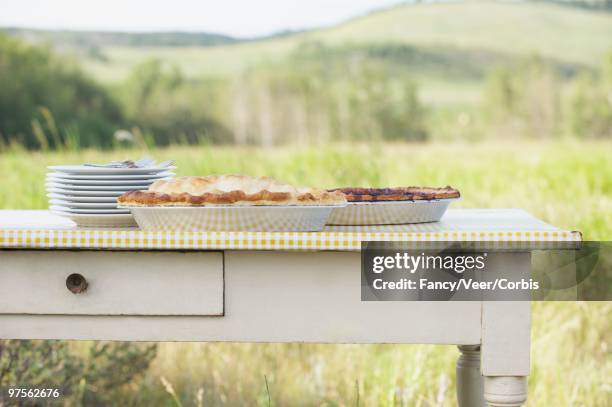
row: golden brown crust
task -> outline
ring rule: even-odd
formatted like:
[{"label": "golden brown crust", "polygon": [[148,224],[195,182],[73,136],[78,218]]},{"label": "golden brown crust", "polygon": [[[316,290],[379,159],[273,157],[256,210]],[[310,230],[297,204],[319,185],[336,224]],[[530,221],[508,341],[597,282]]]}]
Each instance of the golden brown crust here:
[{"label": "golden brown crust", "polygon": [[129,191],[118,198],[118,204],[125,206],[188,206],[231,205],[256,206],[267,205],[335,205],[345,203],[346,199],[343,193],[306,188],[297,188],[274,180],[270,178],[257,178],[235,175],[224,175],[220,176],[196,177],[181,177],[165,180],[159,180],[152,184],[147,191]]},{"label": "golden brown crust", "polygon": [[426,200],[443,199],[460,198],[459,191],[449,186],[443,188],[421,187],[412,187],[384,188],[337,188],[329,191],[340,191],[346,195],[347,201],[352,202],[367,202],[390,201],[403,201]]}]

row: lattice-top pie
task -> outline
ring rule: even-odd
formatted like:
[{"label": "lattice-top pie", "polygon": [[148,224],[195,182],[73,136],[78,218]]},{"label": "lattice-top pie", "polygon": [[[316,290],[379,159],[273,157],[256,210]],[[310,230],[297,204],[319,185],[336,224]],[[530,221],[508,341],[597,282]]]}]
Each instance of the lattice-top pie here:
[{"label": "lattice-top pie", "polygon": [[349,202],[366,202],[389,201],[403,201],[426,200],[441,199],[460,198],[459,191],[449,186],[441,188],[423,187],[413,187],[383,188],[340,188],[329,190],[331,192],[343,192]]},{"label": "lattice-top pie", "polygon": [[212,175],[210,176],[189,176],[155,181],[146,191],[130,191],[118,197],[118,204],[126,206],[191,206],[224,205],[329,205],[346,203],[345,195],[338,191],[329,191],[288,185],[267,177],[258,178],[240,175]]}]

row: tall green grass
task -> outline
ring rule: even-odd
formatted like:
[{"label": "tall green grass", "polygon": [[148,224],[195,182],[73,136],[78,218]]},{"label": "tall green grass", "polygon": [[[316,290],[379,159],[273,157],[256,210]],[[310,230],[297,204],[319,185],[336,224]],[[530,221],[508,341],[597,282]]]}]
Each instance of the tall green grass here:
[{"label": "tall green grass", "polygon": [[95,150],[52,152],[27,152],[16,147],[0,155],[0,191],[0,208],[47,208],[43,182],[47,165],[65,163],[102,162],[147,154],[160,160],[173,159],[178,167],[177,174],[243,173],[253,175],[270,175],[293,183],[325,187],[348,185],[381,186],[414,184],[431,185],[451,185],[462,190],[462,199],[452,207],[511,207],[524,208],[548,222],[565,229],[580,230],[588,240],[612,238],[612,162],[610,158],[611,142],[583,142],[539,143],[519,141],[509,141],[505,143],[467,144],[379,144],[351,146],[264,148],[249,147],[183,146],[149,150],[120,150],[101,152]]},{"label": "tall green grass", "polygon": [[[171,397],[162,390],[159,380],[163,377],[171,383],[185,405],[193,405],[198,393],[203,393],[205,405],[254,405],[267,406],[267,393],[264,374],[274,406],[357,406],[357,399],[360,406],[455,406],[455,364],[459,353],[454,346],[412,345],[330,345],[308,344],[235,344],[229,343],[187,344],[165,343],[160,345],[157,358],[142,385],[141,389],[152,404]],[[612,306],[606,303],[533,303],[531,370],[528,407],[579,406],[589,407],[610,405],[610,392],[612,365],[609,354]]]},{"label": "tall green grass", "polygon": [[[273,176],[290,182],[325,187],[345,185],[453,185],[461,190],[462,198],[453,208],[498,207],[521,207],[546,221],[562,228],[582,231],[586,239],[610,239],[612,235],[612,142],[578,142],[542,143],[508,141],[494,144],[414,144],[334,145],[320,148],[176,147],[147,151],[137,150],[30,153],[14,147],[0,155],[0,208],[46,208],[44,178],[47,164],[101,162],[149,154],[160,160],[175,159],[179,174],[240,173]],[[153,364],[143,379],[120,390],[121,404],[162,405],[269,405],[290,405],[361,406],[454,406],[456,348],[449,346],[396,345],[234,344],[227,343],[195,344],[162,343]],[[533,307],[532,362],[529,406],[607,406],[612,402],[612,360],[610,353],[612,306],[608,303],[535,303]]]}]

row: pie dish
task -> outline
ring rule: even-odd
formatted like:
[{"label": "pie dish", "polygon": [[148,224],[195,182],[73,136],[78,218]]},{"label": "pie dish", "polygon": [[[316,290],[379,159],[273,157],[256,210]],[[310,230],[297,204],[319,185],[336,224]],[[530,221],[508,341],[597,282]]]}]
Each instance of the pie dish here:
[{"label": "pie dish", "polygon": [[460,197],[460,191],[448,186],[443,188],[421,187],[374,188],[338,188],[329,191],[345,193],[348,203],[346,207],[334,209],[327,222],[331,225],[386,225],[435,222],[440,220],[452,202]]},{"label": "pie dish", "polygon": [[447,199],[453,199],[461,197],[459,191],[449,186],[441,188],[425,187],[413,187],[381,188],[337,188],[328,191],[333,192],[341,192],[345,194],[348,202],[374,202],[432,200]]},{"label": "pie dish", "polygon": [[118,203],[123,206],[135,207],[142,206],[217,206],[221,205],[238,206],[306,206],[339,205],[346,203],[345,195],[340,191],[331,191],[302,187],[298,188],[278,181],[268,177],[252,177],[241,175],[212,175],[208,176],[187,176],[155,181],[147,190],[139,190],[126,192],[117,199]]}]

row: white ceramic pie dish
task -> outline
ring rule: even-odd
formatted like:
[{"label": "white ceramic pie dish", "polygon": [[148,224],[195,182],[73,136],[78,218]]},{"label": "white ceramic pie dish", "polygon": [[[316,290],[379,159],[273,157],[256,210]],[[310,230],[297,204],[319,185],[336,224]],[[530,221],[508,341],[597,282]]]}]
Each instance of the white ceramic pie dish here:
[{"label": "white ceramic pie dish", "polygon": [[128,174],[100,175],[96,174],[90,175],[71,174],[58,172],[52,172],[47,174],[47,178],[70,181],[71,180],[84,180],[88,181],[95,180],[113,180],[111,181],[120,180],[155,180],[163,178],[167,178],[175,176],[176,174],[172,172],[167,171],[154,174]]},{"label": "white ceramic pie dish", "polygon": [[136,190],[143,190],[148,188],[149,184],[133,185],[76,185],[53,182],[48,182],[44,183],[48,191],[51,192],[58,189],[65,191],[93,191],[97,192],[108,191],[119,192],[118,195],[120,195],[126,192]]},{"label": "white ceramic pie dish", "polygon": [[122,208],[116,208],[118,207],[110,208],[80,208],[72,207],[61,205],[50,205],[49,209],[53,211],[64,212],[62,213],[85,214],[93,215],[100,214],[98,215],[118,214],[123,214],[130,215],[129,210]]},{"label": "white ceramic pie dish", "polygon": [[136,222],[131,214],[86,214],[67,212],[53,209],[50,213],[69,219],[74,222],[80,227],[91,228],[124,228],[137,226]]},{"label": "white ceramic pie dish", "polygon": [[118,175],[151,174],[155,174],[176,169],[176,166],[150,167],[124,168],[75,165],[54,165],[52,166],[48,166],[47,168],[56,172],[60,172],[68,174],[81,175]]},{"label": "white ceramic pie dish", "polygon": [[178,231],[246,231],[278,232],[285,231],[297,232],[314,231],[322,231],[332,211],[346,204],[339,205],[275,206],[178,206],[118,206],[122,208],[129,208],[139,226],[143,230]]},{"label": "white ceramic pie dish", "polygon": [[[119,179],[111,180],[87,180],[59,178],[47,176],[46,182],[49,183],[65,185],[72,187],[73,186],[112,186],[116,185],[122,187],[125,185],[130,186],[137,186],[142,189],[146,189],[150,185],[158,179],[154,178],[144,179],[133,179],[123,180]],[[158,178],[162,180],[167,178]]]},{"label": "white ceramic pie dish", "polygon": [[48,200],[50,204],[53,205],[66,207],[70,209],[117,209],[117,205],[116,200],[113,202],[76,202],[67,200],[52,198]]},{"label": "white ceramic pie dish", "polygon": [[332,225],[381,225],[402,224],[435,222],[440,220],[451,203],[459,198],[446,199],[405,201],[361,202],[349,202],[345,207],[334,209],[330,215],[327,224]]},{"label": "white ceramic pie dish", "polygon": [[49,192],[47,196],[50,200],[55,199],[60,200],[66,202],[78,204],[79,203],[111,203],[116,205],[117,201],[117,195],[105,196],[86,196],[72,195],[67,193],[63,193]]}]

